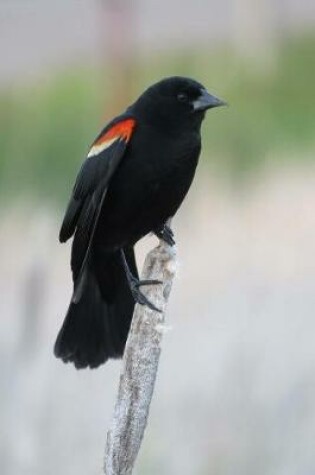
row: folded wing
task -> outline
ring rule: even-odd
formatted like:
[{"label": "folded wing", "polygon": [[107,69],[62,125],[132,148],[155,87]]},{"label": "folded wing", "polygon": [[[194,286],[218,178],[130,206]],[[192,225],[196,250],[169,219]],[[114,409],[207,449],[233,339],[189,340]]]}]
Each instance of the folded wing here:
[{"label": "folded wing", "polygon": [[130,116],[123,115],[111,122],[99,135],[92,145],[77,177],[69,203],[64,217],[59,236],[60,242],[66,242],[74,233],[74,241],[73,245],[76,251],[72,253],[72,260],[71,264],[72,268],[74,281],[77,279],[88,257],[91,243],[102,206],[110,180],[123,157],[131,137],[136,124],[135,119]]}]

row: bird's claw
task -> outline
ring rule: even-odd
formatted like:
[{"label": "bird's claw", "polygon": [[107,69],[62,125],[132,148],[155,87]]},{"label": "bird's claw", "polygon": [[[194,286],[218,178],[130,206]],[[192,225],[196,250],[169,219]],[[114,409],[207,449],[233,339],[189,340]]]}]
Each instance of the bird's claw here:
[{"label": "bird's claw", "polygon": [[163,284],[164,283],[160,280],[148,279],[150,280],[140,280],[135,282],[135,286],[138,288],[142,286]]},{"label": "bird's claw", "polygon": [[175,245],[174,234],[171,228],[166,224],[162,227],[162,228],[156,231],[155,233],[158,238],[163,240],[165,242],[170,246],[174,246]]},{"label": "bird's claw", "polygon": [[147,297],[140,291],[140,286],[156,285],[160,285],[164,283],[160,280],[154,279],[148,279],[140,280],[133,275],[130,270],[127,263],[123,249],[121,250],[122,262],[126,273],[126,277],[133,297],[135,301],[141,305],[145,305],[154,311],[161,312],[161,310],[151,303]]},{"label": "bird's claw", "polygon": [[159,312],[161,312],[161,310],[159,309],[153,304],[150,301],[139,289],[142,286],[153,285],[162,284],[163,282],[159,280],[139,280],[133,277],[130,281],[130,286],[133,297],[135,301],[136,302],[141,305],[144,305],[148,307],[152,310]]}]

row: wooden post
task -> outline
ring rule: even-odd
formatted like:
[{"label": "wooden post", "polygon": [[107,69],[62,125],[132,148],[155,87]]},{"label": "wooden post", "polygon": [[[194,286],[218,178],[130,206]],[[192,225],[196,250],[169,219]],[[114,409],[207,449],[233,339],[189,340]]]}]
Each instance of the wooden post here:
[{"label": "wooden post", "polygon": [[160,279],[164,284],[142,288],[149,299],[161,312],[153,311],[145,306],[136,305],[123,359],[118,393],[111,427],[107,435],[104,470],[105,475],[131,475],[136,458],[140,448],[148,418],[149,410],[157,373],[163,335],[165,328],[165,311],[176,269],[176,252],[174,248],[161,241],[158,247],[149,252],[145,261],[142,279]]}]

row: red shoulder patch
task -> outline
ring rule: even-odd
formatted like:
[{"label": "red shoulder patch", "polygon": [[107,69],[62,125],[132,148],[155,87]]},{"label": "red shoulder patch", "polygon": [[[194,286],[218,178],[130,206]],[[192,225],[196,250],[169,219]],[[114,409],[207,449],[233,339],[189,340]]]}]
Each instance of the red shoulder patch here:
[{"label": "red shoulder patch", "polygon": [[97,155],[113,144],[117,139],[124,140],[127,144],[131,137],[134,128],[136,124],[135,119],[129,118],[116,123],[108,130],[97,139],[92,146],[87,156],[89,157]]},{"label": "red shoulder patch", "polygon": [[113,125],[107,132],[99,138],[95,144],[98,144],[103,142],[107,140],[110,140],[114,138],[121,138],[125,140],[127,142],[129,142],[131,136],[136,123],[134,119],[130,118],[131,119],[126,119]]}]

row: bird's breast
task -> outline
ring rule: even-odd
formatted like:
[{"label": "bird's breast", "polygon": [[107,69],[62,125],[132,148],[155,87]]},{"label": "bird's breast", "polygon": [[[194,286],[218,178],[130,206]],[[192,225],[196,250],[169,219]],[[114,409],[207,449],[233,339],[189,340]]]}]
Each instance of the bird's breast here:
[{"label": "bird's breast", "polygon": [[128,149],[125,157],[114,176],[108,190],[101,217],[102,228],[107,237],[114,241],[120,239],[124,242],[136,240],[160,226],[170,217],[175,214],[187,193],[193,179],[200,151],[200,143],[173,142],[162,137],[158,140],[154,137],[148,137],[145,133],[145,137],[134,141]]}]

